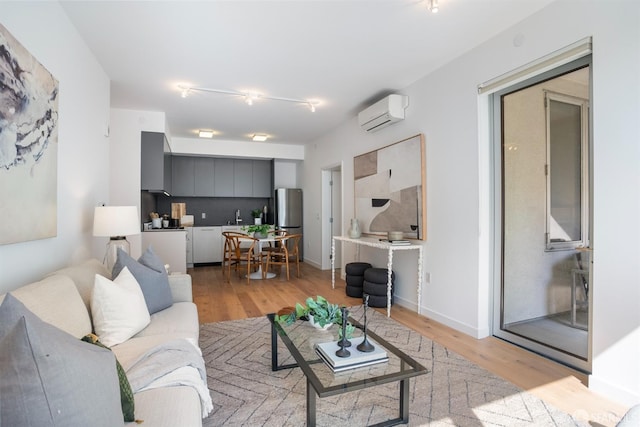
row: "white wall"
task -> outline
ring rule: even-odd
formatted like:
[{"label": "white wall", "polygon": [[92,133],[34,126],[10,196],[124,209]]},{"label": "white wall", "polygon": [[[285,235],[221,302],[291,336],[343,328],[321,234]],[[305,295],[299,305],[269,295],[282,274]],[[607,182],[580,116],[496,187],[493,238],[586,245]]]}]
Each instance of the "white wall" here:
[{"label": "white wall", "polygon": [[236,141],[216,140],[210,140],[198,138],[172,138],[171,143],[172,153],[177,154],[228,157],[247,157],[259,159],[262,158],[270,159],[275,158],[289,160],[302,160],[304,157],[304,148],[302,145],[290,144],[281,144],[269,142]]},{"label": "white wall", "polygon": [[302,161],[274,159],[274,180],[273,184],[274,188],[300,188],[301,186],[298,180],[299,169],[301,169]]},{"label": "white wall", "polygon": [[[111,143],[110,152],[112,160],[110,167],[110,197],[112,205],[134,205],[138,207],[138,212],[142,215],[140,211],[141,171],[141,131],[170,133],[166,127],[165,113],[119,109],[113,108],[111,112]],[[141,235],[126,237],[131,245],[131,256],[138,257],[141,253]]]},{"label": "white wall", "polygon": [[[344,202],[343,229],[348,229],[349,218],[353,216],[353,157],[422,132],[426,141],[427,185],[427,240],[424,245],[424,268],[432,280],[423,287],[423,313],[470,335],[481,337],[490,333],[492,255],[490,251],[491,216],[487,215],[490,199],[487,183],[491,174],[485,143],[487,126],[486,110],[477,94],[477,85],[586,37],[593,36],[594,232],[593,236],[594,260],[592,295],[594,299],[592,388],[616,400],[627,403],[640,402],[640,262],[640,250],[637,244],[640,237],[640,132],[638,127],[640,110],[640,4],[633,0],[618,0],[613,8],[608,0],[581,2],[560,0],[397,93],[409,94],[410,102],[405,121],[373,134],[365,134],[359,129],[355,118],[307,147],[305,154],[305,242],[321,242],[321,170],[343,160]],[[411,305],[415,260],[407,256],[393,264],[401,272],[398,285],[402,304]],[[318,244],[305,249],[305,257],[318,262],[323,248]],[[519,34],[525,41],[517,48],[512,40]],[[350,248],[345,247],[344,261],[349,262]],[[380,254],[372,254],[375,263],[380,263]]]},{"label": "white wall", "polygon": [[104,251],[104,247],[92,237],[93,208],[99,204],[109,202],[108,184],[109,140],[105,135],[109,120],[109,80],[99,64],[76,31],[57,2],[3,2],[1,7],[0,22],[59,82],[58,186],[58,214],[57,237],[53,238],[0,246],[0,294],[40,278],[45,273],[72,263],[77,263],[97,254],[98,250]]}]

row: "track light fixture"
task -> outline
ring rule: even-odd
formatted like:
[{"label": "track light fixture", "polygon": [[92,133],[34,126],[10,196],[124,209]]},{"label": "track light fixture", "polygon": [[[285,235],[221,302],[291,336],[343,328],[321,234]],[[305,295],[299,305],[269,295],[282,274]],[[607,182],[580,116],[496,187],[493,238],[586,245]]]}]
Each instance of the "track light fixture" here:
[{"label": "track light fixture", "polygon": [[267,96],[253,92],[242,92],[218,89],[214,89],[201,87],[191,87],[180,85],[178,87],[181,91],[181,95],[184,99],[193,91],[197,91],[223,94],[242,97],[247,104],[251,106],[256,101],[262,99],[295,103],[309,106],[311,112],[315,112],[316,108],[319,104],[319,102],[314,100],[306,100],[290,98]]},{"label": "track light fixture", "polygon": [[427,7],[429,11],[433,13],[437,13],[439,9],[438,4],[438,0],[427,0]]}]

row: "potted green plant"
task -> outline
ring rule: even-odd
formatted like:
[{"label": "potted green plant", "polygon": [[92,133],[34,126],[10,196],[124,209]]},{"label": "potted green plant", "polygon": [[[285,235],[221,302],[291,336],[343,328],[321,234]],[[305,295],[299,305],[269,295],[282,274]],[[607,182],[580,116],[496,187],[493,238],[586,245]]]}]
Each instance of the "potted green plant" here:
[{"label": "potted green plant", "polygon": [[254,219],[254,224],[256,225],[260,225],[262,222],[262,209],[254,209],[251,211],[251,215]]},{"label": "potted green plant", "polygon": [[285,324],[291,324],[297,319],[308,319],[313,325],[322,329],[328,329],[333,323],[342,325],[342,316],[340,307],[336,304],[329,303],[323,296],[317,296],[315,299],[312,297],[307,298],[304,305],[296,303],[295,309],[289,313],[276,316],[276,320]]},{"label": "potted green plant", "polygon": [[240,228],[249,234],[253,233],[255,238],[266,238],[272,226],[268,224],[257,224],[259,225],[253,224],[255,225],[244,226]]}]

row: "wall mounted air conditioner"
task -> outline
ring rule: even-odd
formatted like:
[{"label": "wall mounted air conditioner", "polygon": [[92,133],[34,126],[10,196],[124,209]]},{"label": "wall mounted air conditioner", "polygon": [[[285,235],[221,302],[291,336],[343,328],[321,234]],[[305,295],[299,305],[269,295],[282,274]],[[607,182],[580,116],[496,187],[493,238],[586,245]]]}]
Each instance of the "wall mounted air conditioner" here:
[{"label": "wall mounted air conditioner", "polygon": [[405,110],[408,105],[408,96],[396,94],[391,94],[362,111],[358,115],[358,121],[363,130],[370,132],[374,132],[399,121],[404,120],[405,114]]}]

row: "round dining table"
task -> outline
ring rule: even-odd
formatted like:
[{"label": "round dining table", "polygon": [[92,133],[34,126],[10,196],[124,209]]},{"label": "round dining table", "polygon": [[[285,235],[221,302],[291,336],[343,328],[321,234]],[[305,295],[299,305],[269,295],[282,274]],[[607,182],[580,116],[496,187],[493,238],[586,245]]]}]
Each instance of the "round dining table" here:
[{"label": "round dining table", "polygon": [[[262,253],[262,248],[264,243],[275,242],[275,235],[269,235],[263,238],[258,238],[257,247],[257,253]],[[260,263],[257,271],[249,274],[249,278],[252,279],[259,280],[263,279],[262,270],[262,263]],[[266,271],[266,279],[270,279],[275,277],[277,275],[274,273]],[[248,239],[244,239],[240,238],[240,240],[251,241]]]}]

